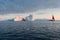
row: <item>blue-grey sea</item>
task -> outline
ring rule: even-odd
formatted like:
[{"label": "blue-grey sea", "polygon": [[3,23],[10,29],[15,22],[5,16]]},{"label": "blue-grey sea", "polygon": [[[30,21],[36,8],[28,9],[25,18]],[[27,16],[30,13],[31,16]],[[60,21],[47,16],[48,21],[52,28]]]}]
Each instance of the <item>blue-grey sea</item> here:
[{"label": "blue-grey sea", "polygon": [[8,21],[0,21],[0,40],[60,40],[60,21],[24,21],[20,22]]}]

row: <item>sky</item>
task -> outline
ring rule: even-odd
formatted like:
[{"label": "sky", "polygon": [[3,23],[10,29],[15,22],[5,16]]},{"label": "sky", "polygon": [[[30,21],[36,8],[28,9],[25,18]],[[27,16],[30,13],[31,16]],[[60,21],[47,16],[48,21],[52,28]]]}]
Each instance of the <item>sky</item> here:
[{"label": "sky", "polygon": [[26,16],[30,14],[33,14],[34,18],[33,16],[34,20],[36,18],[49,18],[47,19],[51,18],[52,13],[55,17],[57,19],[55,20],[60,20],[60,0],[0,0],[0,19],[14,18],[16,16]]}]

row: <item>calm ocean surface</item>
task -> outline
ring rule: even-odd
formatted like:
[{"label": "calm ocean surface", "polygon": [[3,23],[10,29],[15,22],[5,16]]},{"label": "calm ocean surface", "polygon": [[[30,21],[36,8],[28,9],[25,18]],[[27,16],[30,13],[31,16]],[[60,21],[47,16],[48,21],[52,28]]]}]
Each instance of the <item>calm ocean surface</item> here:
[{"label": "calm ocean surface", "polygon": [[6,21],[3,22],[2,20],[0,23],[0,40],[60,40],[60,21],[53,21],[55,22],[51,21],[41,21],[27,22],[28,21],[22,22],[14,22],[10,21],[12,22]]}]

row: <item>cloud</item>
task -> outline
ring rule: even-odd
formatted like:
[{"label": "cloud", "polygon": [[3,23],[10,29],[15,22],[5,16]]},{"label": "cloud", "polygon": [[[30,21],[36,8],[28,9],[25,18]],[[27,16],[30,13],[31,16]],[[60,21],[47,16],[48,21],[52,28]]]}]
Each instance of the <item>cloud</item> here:
[{"label": "cloud", "polygon": [[0,14],[4,14],[17,13],[25,13],[34,12],[38,10],[51,8],[53,9],[54,8],[59,8],[60,6],[60,0],[0,0]]}]

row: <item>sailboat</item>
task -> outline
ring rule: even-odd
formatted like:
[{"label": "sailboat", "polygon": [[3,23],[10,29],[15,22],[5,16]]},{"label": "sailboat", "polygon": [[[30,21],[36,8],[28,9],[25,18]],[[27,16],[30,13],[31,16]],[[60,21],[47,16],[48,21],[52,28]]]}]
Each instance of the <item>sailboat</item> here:
[{"label": "sailboat", "polygon": [[52,15],[52,19],[48,20],[51,21],[55,21],[55,19],[54,15]]}]

